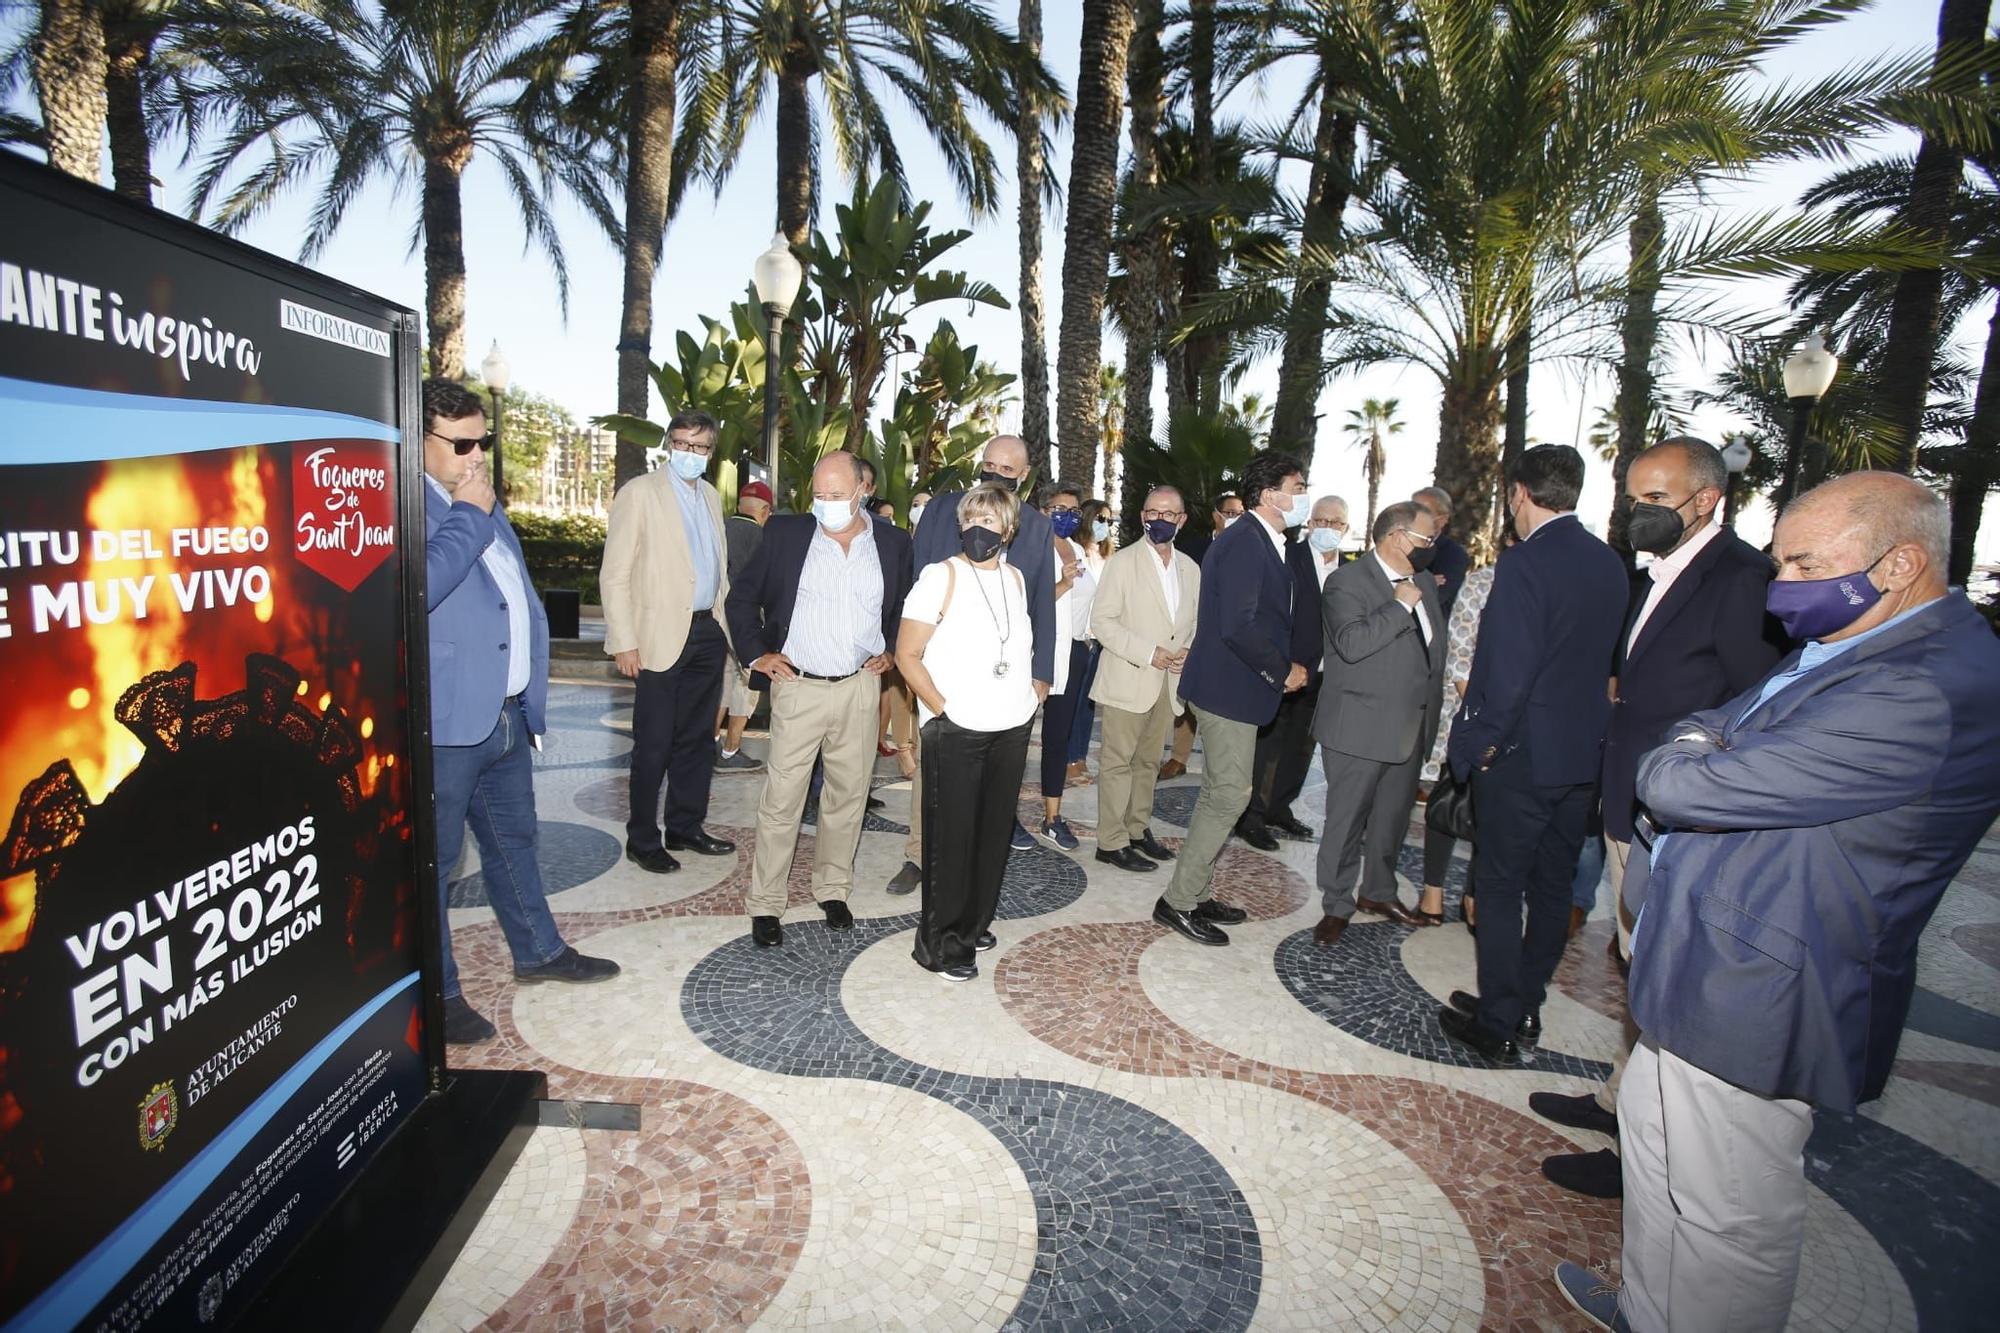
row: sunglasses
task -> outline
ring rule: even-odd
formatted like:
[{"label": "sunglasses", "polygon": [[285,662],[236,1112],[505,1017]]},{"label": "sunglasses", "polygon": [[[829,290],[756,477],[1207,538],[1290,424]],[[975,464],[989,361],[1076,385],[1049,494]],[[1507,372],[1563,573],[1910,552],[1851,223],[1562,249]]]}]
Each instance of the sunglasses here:
[{"label": "sunglasses", "polygon": [[489,434],[471,438],[458,438],[447,436],[435,431],[425,433],[451,444],[457,456],[464,456],[470,453],[476,448],[490,451],[493,446],[493,435]]}]

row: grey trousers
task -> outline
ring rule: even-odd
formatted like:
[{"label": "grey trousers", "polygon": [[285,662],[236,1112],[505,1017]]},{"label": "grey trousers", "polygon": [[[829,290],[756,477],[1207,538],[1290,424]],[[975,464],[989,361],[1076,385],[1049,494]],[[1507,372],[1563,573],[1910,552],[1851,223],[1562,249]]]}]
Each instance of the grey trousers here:
[{"label": "grey trousers", "polygon": [[1807,1201],[1803,1149],[1813,1126],[1811,1108],[1803,1101],[1769,1098],[1745,1091],[1643,1040],[1630,1056],[1618,1105],[1624,1185],[1621,1314],[1641,1333],[1780,1333],[1787,1323],[1798,1275]]},{"label": "grey trousers", "polygon": [[1165,899],[1177,911],[1187,911],[1212,896],[1211,881],[1216,859],[1250,800],[1257,730],[1255,725],[1225,718],[1190,704],[1204,747],[1203,781]]},{"label": "grey trousers", "polygon": [[1327,781],[1326,820],[1318,856],[1316,875],[1325,915],[1346,920],[1355,912],[1359,879],[1359,896],[1377,902],[1399,901],[1395,863],[1406,838],[1424,753],[1419,747],[1406,761],[1394,764],[1356,757],[1322,746],[1322,759]]}]

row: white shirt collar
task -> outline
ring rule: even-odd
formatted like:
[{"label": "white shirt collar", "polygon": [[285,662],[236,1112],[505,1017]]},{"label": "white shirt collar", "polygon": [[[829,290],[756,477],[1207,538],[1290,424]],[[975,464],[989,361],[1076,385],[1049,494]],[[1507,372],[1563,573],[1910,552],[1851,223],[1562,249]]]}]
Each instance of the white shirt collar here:
[{"label": "white shirt collar", "polygon": [[1414,576],[1403,574],[1390,567],[1377,551],[1371,550],[1370,554],[1392,584],[1411,578]]},{"label": "white shirt collar", "polygon": [[1667,555],[1656,558],[1647,566],[1650,577],[1654,583],[1670,584],[1686,569],[1705,547],[1718,537],[1723,529],[1712,517],[1708,524],[1680,547]]}]

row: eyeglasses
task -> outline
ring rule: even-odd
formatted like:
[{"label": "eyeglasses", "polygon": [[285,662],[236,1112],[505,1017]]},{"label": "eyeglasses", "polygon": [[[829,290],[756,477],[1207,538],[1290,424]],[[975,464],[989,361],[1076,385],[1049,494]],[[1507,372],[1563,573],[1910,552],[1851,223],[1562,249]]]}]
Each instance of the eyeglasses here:
[{"label": "eyeglasses", "polygon": [[1148,522],[1159,520],[1171,521],[1180,519],[1184,515],[1179,511],[1167,511],[1155,509],[1143,510],[1141,516],[1142,520]]},{"label": "eyeglasses", "polygon": [[492,450],[494,438],[490,433],[478,437],[464,438],[448,436],[436,431],[430,431],[425,433],[450,444],[457,455],[464,456],[472,452],[475,448],[483,450]]},{"label": "eyeglasses", "polygon": [[1408,528],[1398,530],[1406,535],[1424,547],[1433,546],[1435,538],[1426,536]]},{"label": "eyeglasses", "polygon": [[1343,533],[1348,532],[1348,524],[1329,520],[1310,519],[1307,526],[1312,528],[1327,529]]}]

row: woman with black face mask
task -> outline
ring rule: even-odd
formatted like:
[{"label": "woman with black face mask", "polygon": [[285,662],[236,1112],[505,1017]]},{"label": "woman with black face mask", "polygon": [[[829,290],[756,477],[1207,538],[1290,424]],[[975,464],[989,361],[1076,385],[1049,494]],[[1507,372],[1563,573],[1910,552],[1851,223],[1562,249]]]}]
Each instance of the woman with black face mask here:
[{"label": "woman with black face mask", "polygon": [[1019,523],[1020,503],[1010,488],[983,482],[959,501],[961,555],[925,567],[906,600],[896,651],[897,666],[918,700],[923,760],[923,897],[913,954],[919,964],[951,982],[977,978],[976,954],[996,945],[991,934],[1037,702],[1032,675],[1032,639],[1024,581],[1003,554]]}]

